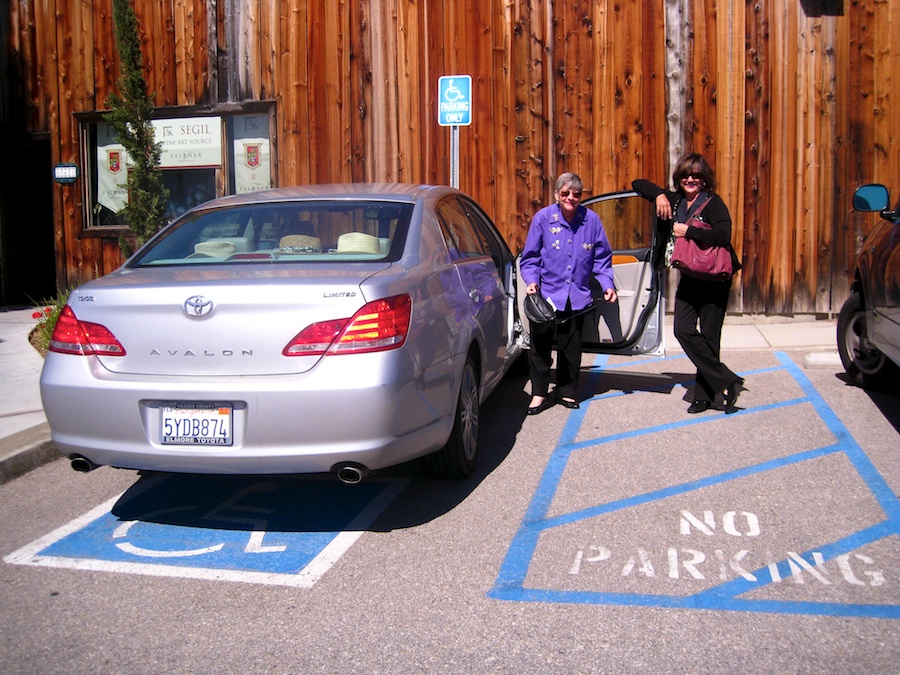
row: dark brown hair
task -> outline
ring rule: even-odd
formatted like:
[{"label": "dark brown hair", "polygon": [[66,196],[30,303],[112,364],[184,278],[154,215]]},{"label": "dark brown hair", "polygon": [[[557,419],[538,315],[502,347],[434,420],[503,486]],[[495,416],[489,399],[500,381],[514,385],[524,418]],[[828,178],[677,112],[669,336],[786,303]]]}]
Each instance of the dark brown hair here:
[{"label": "dark brown hair", "polygon": [[676,191],[680,190],[681,184],[681,179],[692,173],[699,173],[701,177],[702,189],[712,191],[716,188],[714,172],[701,154],[697,153],[688,153],[678,160],[674,168],[672,176],[673,184]]}]

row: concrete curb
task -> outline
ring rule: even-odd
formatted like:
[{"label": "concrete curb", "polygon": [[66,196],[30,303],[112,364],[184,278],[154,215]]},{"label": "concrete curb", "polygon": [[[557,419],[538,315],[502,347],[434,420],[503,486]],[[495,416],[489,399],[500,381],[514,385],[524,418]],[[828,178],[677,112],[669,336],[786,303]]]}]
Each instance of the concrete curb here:
[{"label": "concrete curb", "polygon": [[44,423],[4,438],[0,439],[0,485],[10,481],[46,463],[62,457],[51,440],[49,425]]}]

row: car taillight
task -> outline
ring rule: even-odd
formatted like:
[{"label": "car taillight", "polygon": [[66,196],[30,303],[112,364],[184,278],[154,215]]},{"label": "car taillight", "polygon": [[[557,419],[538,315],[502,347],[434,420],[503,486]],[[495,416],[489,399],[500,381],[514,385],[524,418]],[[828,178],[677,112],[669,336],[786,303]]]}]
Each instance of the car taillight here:
[{"label": "car taillight", "polygon": [[79,321],[70,307],[67,304],[59,315],[48,347],[49,351],[68,354],[87,355],[125,356],[125,350],[112,333],[104,326],[89,322]]},{"label": "car taillight", "polygon": [[367,303],[350,319],[331,320],[310,325],[293,338],[283,350],[284,356],[297,356],[358,353],[381,351],[399,348],[404,342],[409,330],[411,311],[411,297],[405,294]]}]

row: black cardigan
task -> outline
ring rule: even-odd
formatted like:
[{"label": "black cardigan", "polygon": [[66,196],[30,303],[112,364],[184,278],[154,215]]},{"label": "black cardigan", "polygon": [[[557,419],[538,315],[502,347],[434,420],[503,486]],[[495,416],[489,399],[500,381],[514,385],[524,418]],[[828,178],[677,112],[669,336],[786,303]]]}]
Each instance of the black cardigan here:
[{"label": "black cardigan", "polygon": [[[741,269],[741,265],[731,245],[731,237],[732,223],[729,211],[723,200],[716,193],[709,193],[712,200],[703,208],[701,220],[710,225],[710,229],[689,226],[685,235],[686,239],[693,239],[707,245],[725,247],[730,248],[734,273]],[[647,180],[639,179],[632,182],[632,188],[647,199],[654,202],[660,194],[665,194],[672,206],[673,214],[679,202],[685,197],[682,193],[666,190]]]}]

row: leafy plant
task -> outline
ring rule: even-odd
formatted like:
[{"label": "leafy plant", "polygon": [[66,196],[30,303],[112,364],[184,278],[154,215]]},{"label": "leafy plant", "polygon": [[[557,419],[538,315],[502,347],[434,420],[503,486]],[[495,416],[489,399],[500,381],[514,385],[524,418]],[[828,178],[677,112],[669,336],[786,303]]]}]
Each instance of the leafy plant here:
[{"label": "leafy plant", "polygon": [[42,356],[45,356],[59,316],[68,301],[70,290],[58,292],[55,298],[44,300],[37,304],[36,309],[31,316],[38,321],[37,325],[33,328],[29,336],[29,341]]},{"label": "leafy plant", "polygon": [[[140,246],[165,225],[169,193],[163,182],[160,166],[161,144],[156,142],[152,123],[153,97],[148,94],[146,81],[142,69],[142,57],[137,19],[130,0],[113,0],[113,13],[116,41],[120,58],[121,76],[118,81],[119,94],[111,93],[106,101],[111,110],[105,117],[117,135],[131,161],[127,176],[129,203],[121,210],[126,222],[134,235],[136,246]],[[119,244],[126,258],[133,252],[129,242],[121,238]]]}]

